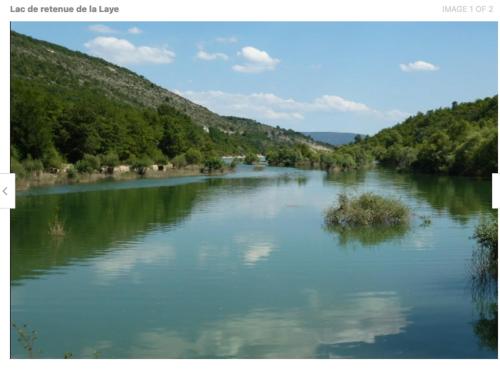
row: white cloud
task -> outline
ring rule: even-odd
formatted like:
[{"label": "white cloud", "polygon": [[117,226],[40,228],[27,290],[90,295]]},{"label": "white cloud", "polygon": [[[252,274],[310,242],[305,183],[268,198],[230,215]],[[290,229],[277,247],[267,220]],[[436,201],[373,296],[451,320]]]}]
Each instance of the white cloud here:
[{"label": "white cloud", "polygon": [[220,37],[216,38],[216,42],[226,44],[238,43],[238,39],[234,36],[231,36],[227,37]]},{"label": "white cloud", "polygon": [[[115,34],[124,33],[111,27],[103,24],[94,24],[89,26],[88,25],[88,29],[93,32],[101,34]],[[141,34],[143,31],[139,28],[134,26],[134,27],[129,28],[127,31],[128,34]]]},{"label": "white cloud", "polygon": [[118,33],[118,31],[106,25],[100,24],[93,24],[88,27],[89,30],[96,33],[107,34],[114,34]]},{"label": "white cloud", "polygon": [[241,49],[237,54],[244,59],[244,63],[235,65],[232,67],[234,71],[245,73],[258,73],[266,71],[274,70],[277,65],[280,61],[279,59],[273,58],[265,51],[256,48],[251,46],[246,46]]},{"label": "white cloud", "polygon": [[281,112],[275,111],[271,109],[265,109],[263,113],[264,117],[269,119],[272,120],[300,120],[304,119],[304,115],[300,113],[296,112],[289,113],[285,112]]},{"label": "white cloud", "polygon": [[129,34],[141,34],[143,32],[140,28],[136,27],[132,27],[127,30]]},{"label": "white cloud", "polygon": [[239,94],[220,91],[187,91],[177,93],[216,112],[225,115],[233,115],[254,118],[260,118],[274,120],[278,119],[285,120],[293,120],[302,119],[303,115],[297,109],[300,103],[295,102],[293,99],[284,99],[269,93]]},{"label": "white cloud", "polygon": [[167,64],[173,62],[175,57],[175,53],[163,47],[161,48],[146,46],[137,46],[125,39],[121,39],[113,37],[107,37],[101,36],[93,39],[86,43],[85,46],[93,55],[97,56],[120,65],[135,64]]},{"label": "white cloud", "polygon": [[178,94],[185,97],[218,113],[225,115],[232,115],[265,120],[300,120],[304,119],[307,113],[330,112],[347,112],[367,115],[393,121],[398,121],[408,117],[407,113],[397,110],[383,111],[371,108],[366,104],[350,100],[334,95],[324,95],[316,98],[310,101],[299,101],[292,98],[283,98],[271,93],[259,93],[245,94],[231,93],[220,91],[187,91],[183,92],[177,91]]},{"label": "white cloud", "polygon": [[343,112],[363,112],[371,110],[367,105],[345,99],[339,96],[331,95],[323,95],[313,101],[312,106],[320,110],[335,110]]},{"label": "white cloud", "polygon": [[393,110],[391,110],[384,112],[384,114],[386,118],[391,120],[398,121],[404,119],[405,119],[411,115],[410,113],[403,111],[395,109]]},{"label": "white cloud", "polygon": [[440,68],[439,67],[431,63],[419,60],[418,61],[412,62],[405,64],[400,64],[400,69],[404,72],[426,71],[436,71]]},{"label": "white cloud", "polygon": [[228,60],[228,56],[226,54],[218,52],[212,53],[206,52],[203,48],[199,48],[198,52],[196,56],[197,59],[206,61],[221,60]]}]

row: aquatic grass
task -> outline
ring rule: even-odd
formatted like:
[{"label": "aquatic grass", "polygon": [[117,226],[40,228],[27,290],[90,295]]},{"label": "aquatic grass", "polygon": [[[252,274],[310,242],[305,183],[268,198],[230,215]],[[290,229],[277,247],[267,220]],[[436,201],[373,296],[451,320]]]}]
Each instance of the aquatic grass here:
[{"label": "aquatic grass", "polygon": [[371,193],[364,193],[357,197],[351,197],[343,193],[338,195],[337,205],[326,210],[325,217],[325,224],[328,226],[353,227],[372,226],[395,226],[408,224],[410,216],[410,212],[408,207],[398,200],[384,197]]},{"label": "aquatic grass", "polygon": [[472,269],[473,277],[478,281],[490,279],[490,278],[496,280],[498,275],[498,219],[495,217],[482,218],[476,227],[472,238],[477,241],[477,247],[473,253],[472,264]]},{"label": "aquatic grass", "polygon": [[29,331],[27,324],[23,324],[22,326],[18,326],[17,324],[13,322],[12,325],[16,332],[18,337],[17,340],[23,347],[26,351],[29,359],[34,358],[34,344],[38,337],[37,331],[33,330]]},{"label": "aquatic grass", "polygon": [[63,237],[66,233],[63,222],[61,222],[57,215],[54,220],[49,224],[49,234],[55,237]]},{"label": "aquatic grass", "polygon": [[[35,329],[30,331],[27,324],[23,324],[21,327],[14,322],[12,322],[12,326],[14,329],[18,337],[17,340],[23,347],[27,354],[29,359],[35,358],[35,341],[38,339],[38,333]],[[74,358],[73,352],[64,352],[63,357],[65,359],[70,359]],[[97,350],[95,350],[92,355],[92,358],[96,359],[100,359],[101,353]],[[42,353],[41,349],[36,351],[40,355]]]},{"label": "aquatic grass", "polygon": [[477,241],[477,246],[474,250],[471,263],[473,299],[476,305],[479,315],[479,320],[474,323],[474,333],[478,336],[481,346],[486,347],[492,350],[497,350],[498,344],[498,234],[498,220],[496,216],[482,217],[479,223],[475,228],[472,238]]}]

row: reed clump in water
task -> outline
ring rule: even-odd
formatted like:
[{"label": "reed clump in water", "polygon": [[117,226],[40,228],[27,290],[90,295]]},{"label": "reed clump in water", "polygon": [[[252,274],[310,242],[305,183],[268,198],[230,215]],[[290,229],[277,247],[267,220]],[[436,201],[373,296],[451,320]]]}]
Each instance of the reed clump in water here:
[{"label": "reed clump in water", "polygon": [[11,323],[16,332],[18,336],[17,341],[21,344],[28,354],[28,358],[34,358],[34,344],[38,337],[36,330],[29,330],[27,324],[20,326],[16,325],[16,323]]},{"label": "reed clump in water", "polygon": [[58,216],[56,216],[54,220],[49,224],[49,234],[55,237],[63,237],[66,233],[63,222],[60,220]]},{"label": "reed clump in water", "polygon": [[409,224],[410,212],[408,207],[398,200],[384,197],[371,193],[364,193],[357,197],[350,197],[346,194],[339,194],[337,204],[326,211],[325,216],[325,222],[327,226],[355,227],[366,226],[392,226]]},{"label": "reed clump in water", "polygon": [[476,226],[473,237],[477,242],[477,247],[473,255],[473,277],[480,279],[486,279],[491,278],[496,280],[498,275],[498,220],[496,217],[482,218],[480,223]]}]

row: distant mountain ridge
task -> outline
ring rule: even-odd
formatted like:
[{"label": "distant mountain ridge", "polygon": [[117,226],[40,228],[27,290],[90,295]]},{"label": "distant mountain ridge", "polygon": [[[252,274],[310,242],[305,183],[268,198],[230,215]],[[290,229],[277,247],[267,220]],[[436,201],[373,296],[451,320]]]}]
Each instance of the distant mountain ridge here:
[{"label": "distant mountain ridge", "polygon": [[310,137],[314,140],[323,143],[329,144],[334,146],[338,146],[346,144],[353,142],[357,134],[358,133],[336,132],[300,132],[303,134]]}]

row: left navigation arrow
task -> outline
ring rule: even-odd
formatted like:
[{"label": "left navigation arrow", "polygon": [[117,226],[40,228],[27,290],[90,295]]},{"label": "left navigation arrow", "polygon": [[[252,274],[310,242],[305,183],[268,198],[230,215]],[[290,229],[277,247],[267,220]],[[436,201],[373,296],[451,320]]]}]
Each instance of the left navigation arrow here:
[{"label": "left navigation arrow", "polygon": [[0,173],[0,209],[14,209],[15,207],[15,175],[7,173]]}]

